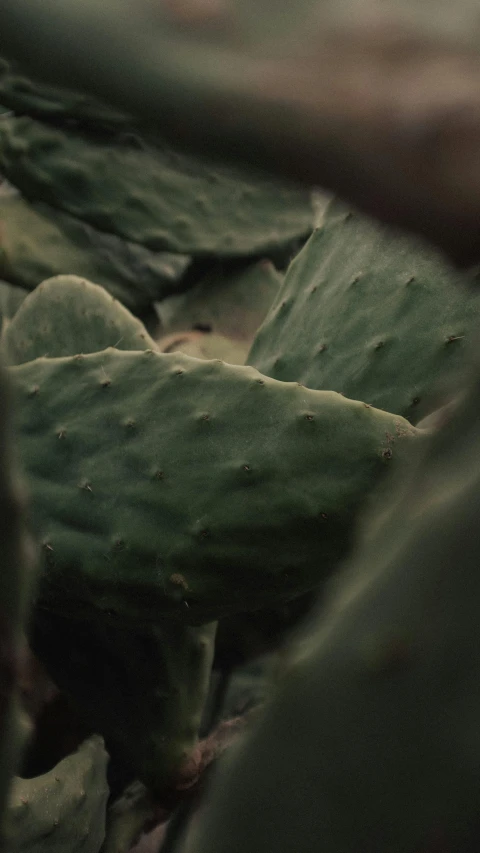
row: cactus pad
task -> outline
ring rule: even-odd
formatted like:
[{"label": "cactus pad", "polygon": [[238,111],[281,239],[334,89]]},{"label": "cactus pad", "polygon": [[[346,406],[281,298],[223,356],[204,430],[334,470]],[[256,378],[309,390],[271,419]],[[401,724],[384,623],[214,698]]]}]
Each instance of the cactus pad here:
[{"label": "cactus pad", "polygon": [[466,340],[480,318],[480,296],[466,291],[464,279],[453,271],[432,249],[347,209],[342,203],[334,201],[328,210],[324,226],[316,231],[289,268],[284,284],[253,344],[247,361],[262,372],[282,381],[299,381],[311,388],[336,390],[353,399],[360,399],[382,409],[400,414],[413,421],[423,414],[422,408],[435,383],[463,366]]},{"label": "cactus pad", "polygon": [[66,120],[94,127],[116,128],[125,126],[130,121],[129,117],[96,99],[84,93],[36,82],[25,75],[15,64],[0,57],[0,102],[14,112],[55,121]]},{"label": "cactus pad", "polygon": [[30,779],[16,778],[11,788],[8,817],[11,827],[11,839],[16,853],[98,853],[105,837],[105,825],[108,790],[106,775],[108,757],[101,737],[93,736],[84,742],[78,751],[68,756],[47,773]]},{"label": "cactus pad", "polygon": [[28,294],[28,290],[0,280],[0,328],[6,326]]},{"label": "cactus pad", "polygon": [[2,335],[1,342],[5,357],[9,364],[21,364],[42,356],[53,357],[95,352],[111,347],[127,350],[144,350],[156,348],[155,342],[151,339],[142,323],[102,288],[76,276],[58,276],[44,282],[27,297]]},{"label": "cactus pad", "polygon": [[159,795],[173,785],[176,777],[196,746],[205,701],[207,696],[213,656],[216,623],[198,626],[183,625],[177,620],[160,620],[149,626],[139,624],[128,630],[116,625],[115,616],[107,613],[96,624],[37,611],[32,634],[33,645],[60,687],[72,696],[84,719],[97,731],[103,734],[114,758],[118,759]]},{"label": "cactus pad", "polygon": [[215,254],[221,256],[249,255],[276,249],[312,230],[314,214],[310,193],[286,187],[262,175],[251,174],[187,157],[146,142],[132,133],[104,139],[68,132],[25,117],[5,117],[0,124],[0,171],[30,199],[41,200],[74,216],[107,233],[117,235],[155,251],[167,251],[190,254]]},{"label": "cactus pad", "polygon": [[1,550],[0,597],[1,608],[0,613],[0,675],[1,691],[0,714],[0,851],[5,851],[5,834],[4,819],[8,792],[12,776],[16,772],[30,727],[30,722],[20,702],[20,681],[26,678],[24,629],[31,601],[35,552],[26,529],[24,488],[18,477],[16,451],[12,439],[11,397],[9,381],[2,366],[0,366],[0,546]]},{"label": "cactus pad", "polygon": [[78,219],[41,203],[29,203],[13,189],[0,195],[0,223],[1,233],[0,256],[0,277],[31,290],[43,281],[56,275],[78,275],[101,285],[131,310],[137,311],[176,292],[178,280],[183,274],[189,262],[188,257],[169,253],[153,253],[141,246],[127,242],[114,235],[100,232]]},{"label": "cactus pad", "polygon": [[374,853],[414,853],[437,850],[476,851],[479,845],[478,807],[480,751],[478,737],[480,651],[478,624],[480,537],[480,365],[479,360],[468,399],[460,405],[446,425],[430,437],[416,461],[390,482],[390,499],[370,517],[354,558],[332,582],[327,602],[298,641],[281,688],[252,736],[218,777],[202,829],[197,824],[184,853],[261,853],[270,848],[278,853],[359,850]]},{"label": "cactus pad", "polygon": [[347,550],[357,511],[398,452],[422,436],[403,419],[329,392],[311,391],[294,383],[281,383],[261,376],[256,370],[215,361],[200,361],[181,354],[129,353],[111,349],[97,354],[57,359],[42,359],[10,369],[17,388],[17,431],[32,498],[34,520],[43,545],[45,570],[40,591],[42,606],[80,618],[104,611],[115,613],[120,624],[154,621],[162,614],[179,616],[185,621],[208,621],[226,613],[272,606],[322,582]]}]

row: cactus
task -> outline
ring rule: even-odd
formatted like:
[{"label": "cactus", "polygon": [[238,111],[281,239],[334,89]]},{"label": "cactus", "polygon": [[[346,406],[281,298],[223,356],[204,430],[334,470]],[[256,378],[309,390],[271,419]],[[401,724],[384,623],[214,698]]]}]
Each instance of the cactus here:
[{"label": "cactus", "polygon": [[96,730],[104,735],[112,756],[122,761],[136,777],[144,781],[159,797],[175,785],[176,780],[184,770],[196,745],[204,705],[207,694],[213,654],[216,623],[189,627],[176,620],[161,620],[158,616],[152,625],[138,624],[127,629],[117,624],[114,614],[105,613],[95,624],[37,610],[32,629],[32,644],[58,684],[72,696],[84,719]]},{"label": "cactus", "polygon": [[[261,166],[280,176],[335,191],[370,214],[425,235],[463,267],[479,262],[476,130],[469,117],[476,111],[476,62],[475,21],[470,4],[463,2],[453,14],[448,3],[439,4],[438,15],[426,14],[422,4],[382,3],[382,13],[373,31],[370,5],[364,3],[353,16],[348,5],[305,0],[300,10],[289,1],[258,3],[155,4],[139,0],[133,9],[130,0],[105,0],[99,8],[95,2],[72,4],[71,0],[46,0],[40,5],[27,0],[3,0],[0,11],[3,53],[15,57],[43,79],[87,90],[154,126],[165,137],[191,150]],[[438,64],[444,65],[450,85],[439,87]],[[416,58],[417,75],[412,79],[412,55]]]},{"label": "cactus", "polygon": [[24,116],[19,118],[6,116],[0,124],[0,169],[28,198],[44,201],[86,222],[104,232],[115,234],[153,250],[201,255],[214,253],[220,256],[249,255],[276,249],[312,230],[314,214],[310,194],[302,190],[287,188],[264,176],[249,175],[225,166],[216,166],[175,153],[164,146],[150,144],[133,133],[101,138],[55,128]]},{"label": "cactus", "polygon": [[21,364],[42,356],[57,357],[79,353],[97,352],[111,346],[125,350],[138,350],[156,349],[155,343],[146,331],[144,325],[101,287],[76,276],[58,276],[44,282],[28,296],[4,331],[0,340],[4,355],[9,364]]},{"label": "cactus", "polygon": [[8,814],[11,830],[11,843],[16,853],[66,853],[98,853],[104,840],[108,788],[106,775],[108,756],[101,737],[93,736],[84,742],[76,752],[68,756],[48,772],[38,777],[27,779],[16,777],[10,793]]},{"label": "cactus", "polygon": [[247,362],[266,374],[283,381],[298,381],[311,388],[334,390],[413,420],[420,417],[437,382],[458,371],[464,363],[466,340],[480,317],[480,296],[467,292],[464,280],[430,249],[399,233],[378,224],[334,201],[328,210],[324,226],[316,231],[291,265],[281,289],[253,343]]},{"label": "cactus", "polygon": [[184,853],[260,853],[273,848],[277,853],[360,850],[372,853],[413,853],[438,849],[472,852],[478,848],[479,752],[477,735],[479,652],[478,644],[480,468],[480,359],[468,395],[443,428],[432,434],[416,457],[390,485],[390,500],[376,509],[359,538],[356,554],[330,585],[327,602],[297,640],[281,685],[255,731],[218,776],[202,828],[197,825]]},{"label": "cactus", "polygon": [[16,64],[0,58],[0,103],[14,112],[52,121],[66,121],[79,123],[83,126],[90,126],[97,130],[101,127],[107,129],[121,128],[132,123],[131,119],[113,108],[88,95],[59,87],[39,84],[28,78]]},{"label": "cactus", "polygon": [[[259,371],[153,351],[107,350],[104,334],[123,323],[99,308],[100,329],[78,325],[80,298],[56,320],[64,339],[52,343],[55,313],[38,329],[42,287],[4,327],[13,361],[37,358],[10,369],[19,400],[16,427],[33,498],[31,517],[43,548],[43,571],[29,633],[35,650],[130,772],[143,779],[163,805],[192,782],[198,727],[211,661],[215,618],[264,619],[269,608],[308,600],[351,552],[358,512],[368,503],[373,509],[350,563],[327,586],[326,602],[292,648],[277,688],[250,737],[226,760],[201,823],[195,823],[182,853],[302,853],[474,851],[479,850],[477,723],[478,680],[477,605],[480,424],[478,368],[468,397],[453,397],[480,298],[457,287],[463,282],[428,249],[335,203],[293,266],[249,356]],[[163,249],[196,255],[179,288],[190,286],[200,265],[262,256],[286,258],[311,227],[309,194],[170,151],[154,134],[185,144],[191,155],[220,155],[310,184],[328,186],[367,211],[431,237],[457,263],[478,262],[478,54],[471,14],[416,9],[388,0],[372,30],[371,12],[313,0],[282,0],[274,17],[272,0],[194,3],[97,0],[4,0],[0,5],[1,48],[46,80],[98,92],[131,117],[88,97],[16,77],[14,66],[0,65],[0,93],[22,117],[0,108],[0,166],[28,195],[39,232],[56,238],[22,256],[21,228],[0,260],[0,276],[34,287],[36,265],[79,259],[80,266],[46,271],[82,274],[110,288],[125,288],[138,311],[167,292],[162,275],[137,287],[135,262]],[[199,357],[219,341],[217,327],[211,336],[190,329],[187,344]],[[110,838],[112,851],[131,837],[131,814]],[[2,725],[4,784],[11,773],[9,729]],[[413,457],[396,481],[382,476],[403,457]],[[133,831],[153,802],[143,788]],[[178,303],[186,308],[205,293],[206,281]],[[100,352],[67,356],[76,348],[100,348]],[[174,821],[165,843],[169,850],[179,825]],[[117,255],[126,269],[115,284]],[[8,567],[3,598],[11,606]],[[104,281],[82,266],[105,270]],[[426,410],[446,404],[425,420]],[[162,348],[179,346],[169,336]]]},{"label": "cactus", "polygon": [[131,353],[110,349],[93,355],[44,359],[11,368],[18,397],[17,430],[23,461],[28,472],[34,519],[43,547],[45,569],[40,597],[42,606],[82,619],[114,611],[120,624],[145,624],[165,613],[190,622],[209,621],[227,613],[272,606],[320,583],[347,551],[355,515],[384,471],[423,434],[401,419],[330,392],[319,392],[262,377],[255,369],[197,360],[181,354]]},{"label": "cactus", "polygon": [[280,288],[282,277],[269,261],[264,260],[249,265],[238,270],[225,269],[225,265],[218,264],[206,273],[196,285],[183,294],[175,295],[162,301],[157,308],[162,323],[164,334],[198,329],[227,337],[236,340],[251,342],[259,326],[263,321]]},{"label": "cactus", "polygon": [[32,544],[25,527],[23,486],[19,483],[16,467],[16,458],[12,447],[10,401],[10,389],[3,367],[0,372],[0,526],[2,552],[0,580],[0,600],[2,607],[0,617],[1,654],[0,661],[1,696],[0,717],[0,850],[5,851],[5,835],[4,816],[9,788],[12,776],[17,770],[22,750],[29,732],[29,721],[20,702],[20,682],[24,675],[25,645],[23,632],[31,597],[35,562]]},{"label": "cactus", "polygon": [[28,294],[28,291],[22,288],[0,280],[0,329],[4,328],[15,314],[21,304]]},{"label": "cactus", "polygon": [[117,236],[100,232],[78,219],[41,203],[29,203],[13,189],[0,195],[0,214],[2,228],[0,254],[0,277],[29,289],[33,289],[44,280],[59,274],[76,274],[101,285],[134,312],[140,311],[156,300],[160,300],[174,293],[189,262],[188,256],[166,253],[153,253],[141,246],[126,242]]}]

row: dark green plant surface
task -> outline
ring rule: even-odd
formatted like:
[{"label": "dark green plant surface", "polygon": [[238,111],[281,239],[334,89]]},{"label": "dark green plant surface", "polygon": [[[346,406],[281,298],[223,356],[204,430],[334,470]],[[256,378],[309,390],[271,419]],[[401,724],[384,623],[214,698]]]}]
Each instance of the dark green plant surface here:
[{"label": "dark green plant surface", "polygon": [[295,188],[286,187],[267,176],[187,157],[159,144],[155,146],[135,134],[121,134],[104,138],[50,126],[25,116],[3,118],[0,124],[0,169],[28,198],[45,202],[88,223],[101,231],[114,234],[152,250],[190,254],[228,256],[253,255],[275,250],[312,231],[314,216],[310,193]]},{"label": "dark green plant surface", "polygon": [[[12,292],[0,281],[2,340],[16,394],[15,437],[30,494],[29,518],[41,549],[41,576],[29,625],[29,641],[88,729],[102,734],[112,758],[112,799],[125,810],[103,853],[125,853],[147,818],[165,817],[183,799],[166,835],[165,852],[172,853],[190,811],[191,825],[181,853],[476,853],[480,850],[477,627],[480,487],[480,358],[466,399],[463,370],[479,315],[475,273],[461,278],[427,247],[336,202],[289,269],[284,282],[264,256],[282,269],[313,229],[312,186],[330,189],[379,219],[425,236],[463,268],[480,261],[479,122],[480,59],[473,6],[385,1],[373,27],[371,5],[317,0],[134,0],[0,0],[0,63],[0,170],[23,194],[3,182],[0,191],[0,277],[34,293]],[[4,423],[3,377],[0,373],[0,507],[3,511],[0,640],[0,813],[29,723],[18,702],[24,624],[32,591],[22,501]],[[100,764],[78,770],[79,753],[69,756],[59,776],[15,781],[10,806],[21,850],[100,853],[106,818],[105,750],[98,738]],[[242,699],[256,706],[252,731],[237,748],[214,727],[222,693],[207,683],[214,665],[221,686],[234,661],[271,651],[277,664],[274,683],[255,661],[245,677],[235,670],[223,711],[242,714]],[[452,391],[460,393],[419,429],[411,426]],[[227,742],[230,750],[210,790],[210,770]],[[290,646],[289,629],[307,612],[310,619]],[[144,782],[136,814],[126,795]],[[243,362],[254,333],[263,319],[246,367],[222,362]],[[322,605],[312,617],[309,603],[320,591]],[[128,309],[147,321],[155,341]],[[216,618],[223,622],[215,651]]]},{"label": "dark green plant surface", "polygon": [[112,131],[131,125],[131,119],[126,115],[103,103],[97,99],[82,92],[77,92],[57,86],[39,83],[27,77],[21,67],[4,59],[0,59],[0,103],[9,109],[20,115],[26,114],[33,117],[46,120],[90,127],[95,130],[103,129]]},{"label": "dark green plant surface", "polygon": [[219,772],[201,823],[197,823],[183,853],[262,853],[273,848],[277,853],[360,850],[375,853],[414,853],[439,849],[473,853],[479,845],[479,753],[476,726],[480,667],[477,624],[479,591],[480,434],[479,361],[468,398],[444,428],[431,436],[415,460],[390,485],[390,500],[371,517],[360,538],[355,556],[331,584],[327,602],[294,645],[284,680],[251,735]]},{"label": "dark green plant surface", "polygon": [[[95,624],[38,610],[33,621],[31,636],[35,651],[45,663],[56,682],[71,695],[85,720],[104,736],[113,756],[119,759],[158,796],[173,788],[196,745],[211,672],[216,625],[188,626],[174,620],[157,620],[148,626],[140,623],[127,629],[118,624],[114,614],[105,613]],[[68,658],[64,654],[65,647],[69,650]]]},{"label": "dark green plant surface", "polygon": [[25,663],[25,650],[24,629],[32,594],[33,579],[35,564],[33,544],[27,532],[25,522],[25,500],[24,485],[19,479],[16,454],[12,438],[11,390],[9,381],[4,370],[0,365],[0,530],[1,554],[0,591],[0,639],[1,643],[0,670],[1,697],[0,712],[0,850],[9,850],[5,821],[5,812],[11,778],[18,769],[23,748],[30,732],[30,725],[20,700],[20,682],[24,675]]},{"label": "dark green plant surface", "polygon": [[140,311],[155,301],[177,292],[178,282],[189,263],[188,256],[152,252],[139,245],[127,242],[115,235],[101,232],[78,219],[41,202],[29,202],[13,189],[0,195],[1,242],[0,247],[0,275],[6,280],[31,290],[47,279],[57,275],[74,274],[98,283],[133,311]]},{"label": "dark green plant surface", "polygon": [[8,323],[15,314],[21,304],[28,294],[29,290],[13,285],[8,282],[0,280],[0,319],[1,329],[5,328]]},{"label": "dark green plant surface", "polygon": [[42,606],[80,618],[100,618],[113,611],[121,624],[155,621],[161,614],[175,615],[186,622],[207,621],[228,613],[271,607],[323,582],[348,549],[356,515],[385,471],[423,435],[403,419],[333,393],[312,391],[293,383],[282,383],[263,377],[254,369],[151,351],[132,353],[110,349],[96,354],[35,361],[10,369],[17,391],[17,438],[28,477],[35,528],[43,544],[44,566],[40,595]]},{"label": "dark green plant surface", "polygon": [[263,167],[278,175],[335,191],[372,215],[427,236],[462,266],[480,261],[478,233],[480,210],[477,152],[480,126],[475,122],[480,64],[470,6],[456,6],[454,20],[450,4],[441,3],[435,16],[425,14],[422,4],[382,3],[382,14],[372,28],[371,7],[329,3],[307,0],[292,13],[292,0],[254,4],[153,4],[148,0],[106,0],[100,6],[93,0],[75,4],[68,0],[4,0],[0,9],[3,52],[26,65],[36,77],[98,95],[149,124],[172,141],[194,152]]},{"label": "dark green plant surface", "polygon": [[21,364],[45,355],[51,358],[69,355],[73,352],[86,354],[103,350],[109,346],[124,350],[139,350],[156,349],[156,344],[146,331],[142,323],[101,287],[77,276],[58,276],[42,283],[25,299],[10,323],[6,327],[0,339],[0,343],[5,357],[10,365]]},{"label": "dark green plant surface", "polygon": [[106,775],[108,756],[101,737],[93,736],[82,744],[78,751],[67,757],[45,774],[31,779],[15,778],[10,792],[8,818],[10,824],[12,849],[17,853],[85,853],[98,853],[105,837],[105,820],[108,789]]},{"label": "dark green plant surface", "polygon": [[310,388],[333,390],[415,421],[425,409],[437,383],[458,373],[466,362],[466,346],[480,320],[480,297],[474,288],[467,290],[468,283],[429,247],[351,210],[339,201],[333,201],[328,209],[324,225],[316,231],[290,266],[283,285],[253,343],[247,362],[265,374],[282,381],[298,381]]}]

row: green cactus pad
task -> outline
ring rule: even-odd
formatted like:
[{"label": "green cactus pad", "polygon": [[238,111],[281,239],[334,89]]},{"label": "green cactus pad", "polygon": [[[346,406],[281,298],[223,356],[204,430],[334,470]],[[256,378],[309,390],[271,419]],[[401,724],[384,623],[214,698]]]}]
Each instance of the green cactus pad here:
[{"label": "green cactus pad", "polygon": [[29,291],[25,289],[0,280],[0,329],[8,324],[24,300],[28,295]]},{"label": "green cactus pad", "polygon": [[327,604],[318,612],[316,622],[299,639],[283,684],[252,736],[218,776],[202,828],[197,824],[184,853],[263,853],[267,850],[286,853],[299,849],[304,853],[359,851],[401,853],[442,850],[475,852],[479,845],[478,803],[480,751],[478,737],[480,651],[478,625],[480,538],[480,365],[478,361],[471,394],[446,426],[430,437],[416,461],[390,483],[390,500],[373,514],[349,566],[332,583]]},{"label": "green cactus pad", "polygon": [[84,719],[105,737],[111,753],[159,795],[174,784],[183,764],[187,762],[196,745],[211,672],[216,623],[196,627],[181,624],[178,620],[160,620],[151,626],[139,624],[127,630],[115,625],[115,617],[107,613],[95,624],[37,610],[32,633],[32,642],[36,652],[42,659],[58,685],[72,696]]},{"label": "green cactus pad", "polygon": [[76,122],[94,127],[116,128],[128,125],[130,121],[129,117],[93,97],[83,93],[39,83],[25,76],[21,69],[13,63],[0,58],[0,102],[18,114],[58,121],[58,120]]},{"label": "green cactus pad", "polygon": [[217,264],[194,286],[185,293],[173,296],[162,301],[157,308],[165,334],[197,329],[208,331],[232,339],[251,342],[258,328],[263,321],[272,303],[279,291],[283,278],[270,261],[264,260],[238,270],[225,269],[225,264]]},{"label": "green cactus pad", "polygon": [[0,256],[0,277],[31,290],[43,281],[55,275],[72,274],[81,276],[101,285],[131,310],[140,310],[174,293],[179,279],[190,261],[186,256],[167,253],[153,253],[141,246],[129,243],[113,235],[99,232],[80,220],[40,203],[30,203],[13,190],[0,194],[0,221],[1,233]]},{"label": "green cactus pad", "polygon": [[76,276],[58,276],[44,282],[28,296],[4,331],[0,340],[5,359],[11,365],[17,365],[44,356],[51,358],[82,353],[91,353],[113,347],[124,350],[138,350],[156,349],[156,345],[141,322],[101,287]]},{"label": "green cactus pad", "polygon": [[104,840],[108,789],[106,775],[108,756],[101,737],[93,736],[84,742],[77,752],[67,757],[46,774],[29,779],[15,778],[10,794],[8,816],[11,826],[11,841],[16,853],[94,853],[98,853]]},{"label": "green cactus pad", "polygon": [[282,381],[299,381],[311,388],[334,390],[413,420],[418,418],[435,383],[460,368],[464,361],[466,338],[480,321],[480,296],[466,291],[464,279],[456,273],[430,248],[347,209],[343,204],[334,201],[328,210],[324,227],[317,230],[289,268],[284,284],[253,344],[247,361],[262,372]]},{"label": "green cactus pad", "polygon": [[312,230],[314,216],[312,201],[309,192],[288,188],[267,177],[193,159],[165,148],[151,145],[135,135],[119,135],[115,139],[84,136],[52,127],[26,117],[5,117],[0,124],[0,171],[29,198],[46,202],[86,222],[102,231],[117,235],[155,251],[167,251],[198,255],[211,254],[222,256],[248,255],[275,249]]},{"label": "green cactus pad", "polygon": [[355,515],[394,456],[423,435],[402,419],[330,392],[313,392],[293,383],[280,383],[262,376],[255,369],[197,360],[181,354],[106,352],[60,359],[42,359],[10,369],[18,390],[17,431],[32,498],[32,515],[43,545],[45,570],[40,595],[42,606],[83,619],[103,611],[113,612],[124,625],[157,620],[161,614],[176,615],[186,621],[208,621],[222,614],[272,606],[322,582],[348,549]]}]

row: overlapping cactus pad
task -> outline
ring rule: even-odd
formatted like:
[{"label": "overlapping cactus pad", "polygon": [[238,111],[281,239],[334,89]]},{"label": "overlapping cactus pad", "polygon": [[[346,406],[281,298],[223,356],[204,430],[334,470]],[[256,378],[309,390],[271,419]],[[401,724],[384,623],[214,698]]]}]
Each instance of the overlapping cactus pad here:
[{"label": "overlapping cactus pad", "polygon": [[93,736],[84,742],[77,752],[71,754],[45,774],[31,779],[15,777],[10,794],[8,817],[10,825],[12,849],[21,853],[65,853],[98,853],[105,838],[105,822],[108,793],[107,776],[108,756],[101,737]]},{"label": "overlapping cactus pad", "polygon": [[329,208],[324,226],[316,231],[290,267],[283,286],[253,344],[248,361],[262,372],[284,381],[299,381],[311,388],[335,390],[383,409],[400,414],[414,421],[438,381],[463,366],[467,339],[480,318],[480,298],[477,292],[467,292],[465,279],[455,272],[433,250],[410,238],[348,209],[344,204],[334,201]]},{"label": "overlapping cactus pad", "polygon": [[251,738],[217,780],[201,831],[197,824],[184,853],[263,853],[271,849],[283,853],[299,849],[304,853],[358,851],[400,853],[422,851],[475,851],[479,849],[479,748],[478,733],[480,653],[478,644],[480,475],[480,365],[478,361],[469,395],[444,429],[432,435],[416,461],[390,482],[390,499],[370,519],[349,566],[333,581],[328,599],[293,649],[284,682]]},{"label": "overlapping cactus pad", "polygon": [[131,121],[129,117],[97,99],[82,92],[37,82],[26,76],[23,70],[15,63],[0,58],[0,103],[18,113],[50,120],[67,120],[95,127],[116,128],[125,126]]},{"label": "overlapping cactus pad", "polygon": [[95,281],[132,310],[142,309],[153,301],[175,293],[177,284],[189,262],[189,256],[152,252],[140,245],[128,242],[113,234],[101,232],[79,219],[41,202],[29,202],[13,189],[0,195],[0,219],[1,235],[0,258],[0,277],[31,290],[46,279],[58,275],[73,274]]},{"label": "overlapping cactus pad", "polygon": [[152,144],[133,133],[103,138],[57,128],[23,117],[4,117],[0,125],[0,171],[28,197],[46,202],[106,232],[143,245],[155,251],[169,251],[196,255],[216,253],[220,256],[248,255],[276,249],[311,231],[314,215],[310,193],[277,183],[267,177],[187,157],[158,143]]},{"label": "overlapping cactus pad", "polygon": [[422,435],[401,418],[346,399],[333,392],[314,392],[294,383],[282,383],[263,377],[255,369],[151,351],[131,353],[111,349],[91,355],[38,360],[10,369],[17,388],[17,427],[21,456],[29,478],[33,519],[42,543],[45,567],[40,592],[42,606],[80,617],[112,612],[122,624],[173,614],[188,622],[218,618],[221,614],[269,606],[319,584],[347,551],[356,513],[394,457]]},{"label": "overlapping cactus pad", "polygon": [[1,340],[2,349],[9,364],[22,364],[41,356],[58,357],[71,354],[73,348],[76,352],[85,354],[102,350],[109,346],[124,350],[139,350],[156,349],[155,341],[148,335],[143,324],[101,287],[77,276],[58,276],[44,282],[27,296],[4,331]]}]

